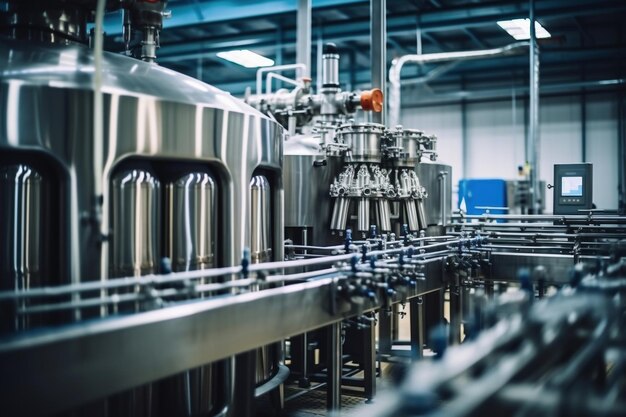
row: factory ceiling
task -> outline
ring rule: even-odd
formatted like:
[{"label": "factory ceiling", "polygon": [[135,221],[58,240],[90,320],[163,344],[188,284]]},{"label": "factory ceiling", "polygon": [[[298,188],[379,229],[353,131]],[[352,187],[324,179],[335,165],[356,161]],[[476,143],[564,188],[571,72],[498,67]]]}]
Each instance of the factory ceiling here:
[{"label": "factory ceiling", "polygon": [[[247,0],[229,1],[171,0],[168,5],[172,13],[162,33],[158,62],[162,65],[195,77],[241,96],[247,86],[254,86],[256,70],[242,67],[217,57],[217,52],[246,48],[273,59],[277,65],[294,63],[296,54],[296,0]],[[553,36],[540,42],[542,85],[555,88],[574,89],[621,88],[626,77],[626,2],[619,0],[543,0],[536,2],[536,18]],[[500,47],[511,43],[515,40],[497,25],[496,21],[528,17],[528,0],[491,1],[435,0],[387,0],[387,67],[394,57],[417,52],[420,45],[423,53],[470,50]],[[370,84],[370,6],[368,1],[342,0],[312,0],[312,74],[315,84],[317,56],[321,43],[332,41],[338,45],[341,55],[341,81],[347,88],[367,88]],[[442,97],[453,101],[483,92],[519,88],[522,94],[528,78],[528,58],[523,55],[503,58],[468,62],[454,67],[425,87],[426,94],[416,94],[417,99],[429,96]],[[106,19],[107,46],[110,51],[121,50],[121,14],[112,12]],[[421,76],[433,68],[427,66],[408,68],[405,74],[408,78]]]}]

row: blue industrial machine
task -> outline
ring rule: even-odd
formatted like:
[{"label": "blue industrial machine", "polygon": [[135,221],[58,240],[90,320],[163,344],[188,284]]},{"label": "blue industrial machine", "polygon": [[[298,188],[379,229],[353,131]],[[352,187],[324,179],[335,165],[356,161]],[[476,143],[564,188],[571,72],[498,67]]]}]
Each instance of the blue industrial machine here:
[{"label": "blue industrial machine", "polygon": [[463,179],[459,181],[459,206],[464,200],[466,214],[475,215],[483,214],[487,212],[494,214],[507,214],[507,182],[502,179]]}]

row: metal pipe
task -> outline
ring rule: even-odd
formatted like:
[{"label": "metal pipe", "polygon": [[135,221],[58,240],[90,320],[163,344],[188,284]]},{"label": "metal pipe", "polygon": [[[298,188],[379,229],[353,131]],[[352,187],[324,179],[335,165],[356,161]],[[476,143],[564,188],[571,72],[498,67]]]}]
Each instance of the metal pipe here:
[{"label": "metal pipe", "polygon": [[[386,0],[370,0],[370,9],[371,63],[371,71],[372,85],[379,88],[386,94],[386,35]],[[385,125],[386,111],[386,99],[383,102],[383,111],[379,113],[372,113],[372,122]],[[394,126],[398,124],[397,122],[390,125]]]},{"label": "metal pipe", "polygon": [[520,53],[522,49],[528,47],[528,42],[517,42],[504,47],[482,50],[436,53],[430,54],[410,54],[394,59],[389,71],[389,80],[390,84],[389,95],[389,115],[390,121],[389,125],[394,126],[400,123],[401,91],[401,72],[405,64],[411,63],[418,64],[423,64],[453,61],[458,61],[476,59],[480,59],[510,55]]},{"label": "metal pipe", "polygon": [[266,82],[266,89],[265,94],[269,94],[268,95],[272,93],[272,83],[273,79],[276,79],[287,83],[296,86],[296,87],[300,85],[300,83],[296,80],[283,76],[277,73],[271,72],[267,75]]},{"label": "metal pipe", "polygon": [[296,49],[296,62],[305,65],[301,75],[303,77],[310,77],[311,59],[311,30],[312,26],[311,21],[311,0],[298,0],[297,20]]},{"label": "metal pipe", "polygon": [[336,322],[327,327],[328,339],[327,375],[327,408],[330,410],[339,410],[341,407],[341,390],[342,356],[341,322]]},{"label": "metal pipe", "polygon": [[529,138],[527,142],[526,159],[530,166],[530,190],[532,214],[540,214],[541,207],[540,194],[539,147],[540,143],[539,132],[539,60],[535,26],[535,4],[534,0],[529,0],[530,37],[529,62],[529,66],[530,76],[529,81],[530,85],[529,112]]},{"label": "metal pipe", "polygon": [[617,165],[619,174],[618,181],[619,194],[618,199],[618,207],[621,213],[626,213],[626,164],[623,162],[626,161],[626,96],[622,90],[618,97],[617,130],[618,128],[617,137],[618,154],[617,152],[618,161]]},{"label": "metal pipe", "polygon": [[445,226],[447,222],[447,204],[448,206],[446,195],[447,191],[446,188],[447,180],[446,182],[447,172],[445,171],[441,171],[438,176],[439,183],[440,189],[440,198],[441,218],[442,226],[446,227]]},{"label": "metal pipe", "polygon": [[276,66],[259,68],[256,74],[256,95],[262,94],[262,86],[263,74],[270,72],[280,72],[290,70],[296,70],[296,78],[302,77],[302,74],[306,72],[306,67],[300,63],[294,64],[280,65]]}]

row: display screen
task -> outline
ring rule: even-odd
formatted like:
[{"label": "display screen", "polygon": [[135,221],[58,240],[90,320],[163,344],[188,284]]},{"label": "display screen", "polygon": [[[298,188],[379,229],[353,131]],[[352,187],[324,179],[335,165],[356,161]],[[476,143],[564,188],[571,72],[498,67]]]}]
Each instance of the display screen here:
[{"label": "display screen", "polygon": [[581,197],[583,194],[583,176],[563,176],[562,179],[561,195],[564,197]]}]

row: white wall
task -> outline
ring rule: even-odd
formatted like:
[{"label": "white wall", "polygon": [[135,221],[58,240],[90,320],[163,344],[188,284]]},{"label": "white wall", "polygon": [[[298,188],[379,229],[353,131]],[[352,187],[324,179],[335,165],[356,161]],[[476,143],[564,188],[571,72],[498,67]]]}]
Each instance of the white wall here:
[{"label": "white wall", "polygon": [[594,176],[593,186],[594,200],[598,208],[617,208],[618,204],[618,119],[618,102],[609,96],[588,96],[587,101],[587,160],[593,164]]},{"label": "white wall", "polygon": [[403,111],[401,117],[403,127],[419,129],[428,135],[436,135],[438,140],[437,145],[438,160],[443,163],[452,165],[453,203],[456,207],[457,198],[456,193],[459,181],[462,177],[463,156],[462,149],[462,132],[461,105],[451,105],[449,106],[439,106],[430,108],[408,109]]},{"label": "white wall", "polygon": [[[416,128],[439,137],[438,150],[441,161],[453,166],[453,183],[456,189],[465,169],[468,178],[496,178],[513,179],[518,177],[517,167],[525,162],[525,146],[527,102],[519,99],[466,104],[467,167],[463,166],[462,131],[462,105],[449,105],[424,108],[404,109],[402,113],[402,124],[408,128]],[[601,95],[589,94],[586,99],[586,111],[587,161],[594,163],[594,201],[599,208],[617,209],[617,171],[617,101],[614,95]],[[539,174],[542,181],[553,184],[553,165],[559,163],[577,163],[582,161],[582,101],[579,95],[542,98],[540,104],[540,159]],[[552,192],[546,189],[546,212],[552,212],[553,203]]]}]

